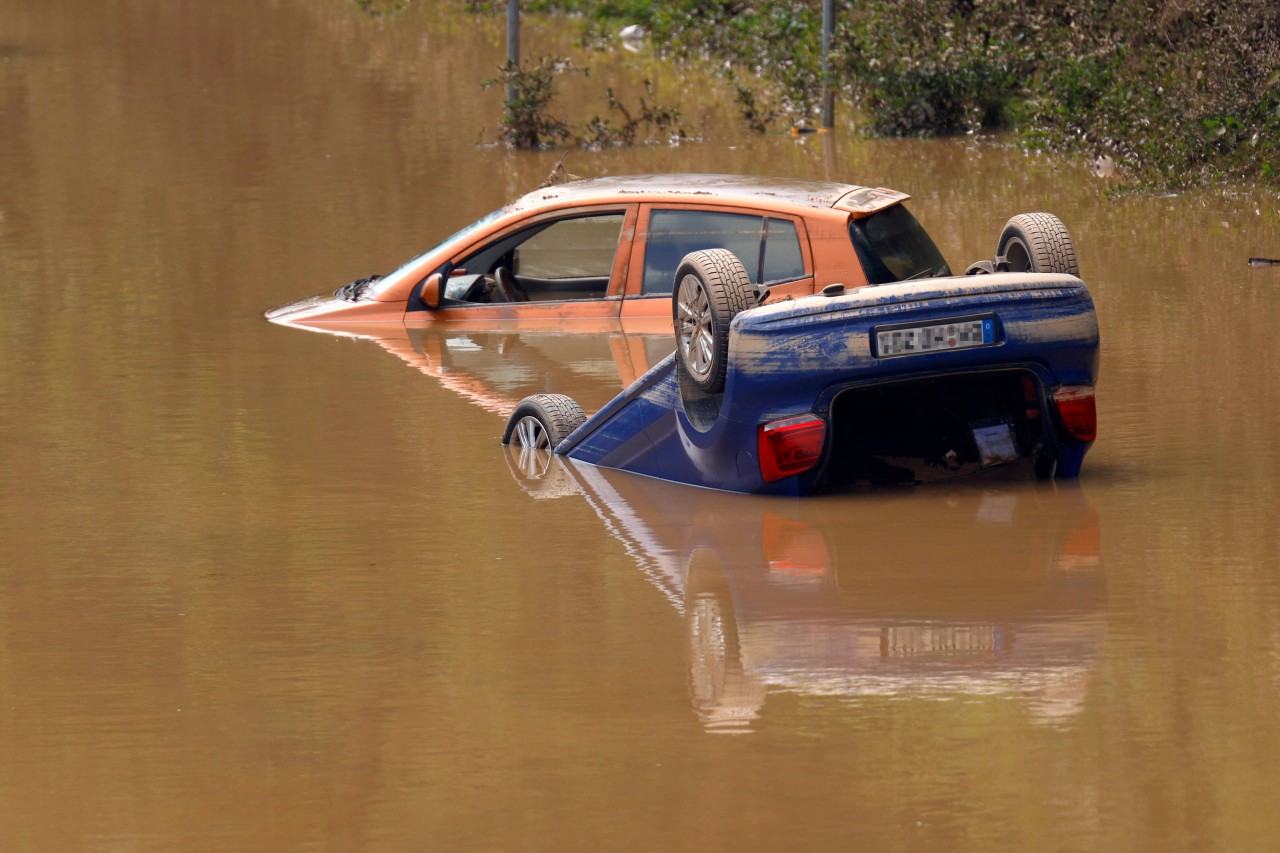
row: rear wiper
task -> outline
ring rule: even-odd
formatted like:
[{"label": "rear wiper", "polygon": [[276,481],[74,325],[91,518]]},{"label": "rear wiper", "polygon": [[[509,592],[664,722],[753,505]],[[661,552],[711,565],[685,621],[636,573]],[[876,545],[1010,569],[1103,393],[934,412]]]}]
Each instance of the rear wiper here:
[{"label": "rear wiper", "polygon": [[909,281],[924,277],[931,276],[933,272],[933,268],[926,268],[921,270],[905,279],[902,281]]}]

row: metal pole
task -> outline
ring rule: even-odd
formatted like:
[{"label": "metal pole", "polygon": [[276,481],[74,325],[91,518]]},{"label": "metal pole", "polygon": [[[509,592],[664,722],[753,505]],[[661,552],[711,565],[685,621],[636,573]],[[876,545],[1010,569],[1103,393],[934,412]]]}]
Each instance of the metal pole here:
[{"label": "metal pole", "polygon": [[[508,0],[507,7],[507,63],[513,69],[519,66],[519,5],[518,0]],[[517,96],[517,89],[513,82],[508,86],[507,95],[508,101],[514,101]]]},{"label": "metal pole", "polygon": [[830,62],[831,36],[834,24],[834,0],[823,0],[823,18],[821,42],[822,107],[822,129],[827,130],[833,129],[834,109],[834,95],[831,84],[831,71]]}]

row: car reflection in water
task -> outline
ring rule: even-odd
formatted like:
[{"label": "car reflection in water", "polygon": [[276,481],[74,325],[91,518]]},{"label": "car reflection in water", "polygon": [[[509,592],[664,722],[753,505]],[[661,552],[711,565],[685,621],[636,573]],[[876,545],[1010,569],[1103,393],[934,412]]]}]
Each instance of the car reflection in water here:
[{"label": "car reflection in water", "polygon": [[506,448],[513,475],[535,499],[581,493],[654,584],[683,615],[687,627],[689,684],[693,707],[709,732],[747,732],[762,714],[769,694],[779,692],[867,701],[877,697],[950,699],[991,695],[1019,700],[1035,720],[1067,721],[1082,709],[1105,632],[1106,593],[1101,564],[1098,515],[1078,483],[1029,483],[881,491],[816,501],[752,497],[683,488],[622,472],[580,464],[540,451],[520,455],[518,448]]},{"label": "car reflection in water", "polygon": [[[581,494],[686,622],[690,693],[694,709],[709,732],[748,732],[763,712],[769,694],[781,692],[865,702],[880,697],[935,699],[994,696],[1020,700],[1035,720],[1067,721],[1082,709],[1107,625],[1098,515],[1078,482],[972,482],[950,487],[902,488],[800,501],[697,489],[579,463],[537,449],[502,447],[515,481],[535,500]],[[604,322],[599,328],[583,326],[573,334],[524,322],[473,328],[459,323],[414,330],[384,326],[346,332],[346,336],[370,339],[457,394],[503,418],[529,393],[571,392],[590,412],[671,351],[673,338],[663,324]]]},{"label": "car reflection in water", "polygon": [[[567,330],[564,323],[525,321],[483,324],[453,323],[411,329],[392,324],[319,331],[339,337],[372,341],[456,394],[505,419],[523,397],[542,392],[572,393],[587,411],[593,411],[615,397],[618,392],[675,349],[669,320],[642,319],[577,321]],[[495,445],[502,433],[503,421],[496,421],[493,432]]]}]

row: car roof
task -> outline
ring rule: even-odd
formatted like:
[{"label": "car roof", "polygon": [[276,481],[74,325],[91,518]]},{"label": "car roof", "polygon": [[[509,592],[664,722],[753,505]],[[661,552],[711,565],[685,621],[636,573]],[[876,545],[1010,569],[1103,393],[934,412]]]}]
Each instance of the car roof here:
[{"label": "car roof", "polygon": [[630,197],[640,201],[656,200],[669,201],[780,203],[823,209],[838,207],[864,214],[899,202],[908,197],[896,191],[835,182],[744,175],[669,173],[580,179],[539,189],[518,199],[512,206],[518,209],[543,206],[548,203],[582,203],[620,201]]}]

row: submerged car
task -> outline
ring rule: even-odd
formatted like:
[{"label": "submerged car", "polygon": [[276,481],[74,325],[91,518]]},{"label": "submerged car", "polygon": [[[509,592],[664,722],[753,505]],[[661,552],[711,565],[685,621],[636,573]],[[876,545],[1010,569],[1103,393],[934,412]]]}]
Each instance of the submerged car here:
[{"label": "submerged car", "polygon": [[268,312],[273,322],[330,330],[388,322],[414,327],[462,321],[539,322],[567,330],[583,320],[671,317],[674,351],[590,417],[568,395],[536,393],[517,404],[503,435],[503,443],[668,480],[729,491],[794,495],[892,483],[916,483],[973,475],[1075,477],[1096,435],[1097,319],[1067,229],[1046,212],[1016,215],[1003,227],[994,256],[955,276],[928,234],[903,205],[907,195],[883,188],[733,176],[653,175],[576,181],[535,191],[480,220],[387,276],[354,281],[335,292]]},{"label": "submerged car", "polygon": [[908,197],[900,192],[833,183],[723,175],[668,174],[579,180],[539,189],[476,221],[388,275],[361,278],[333,292],[269,311],[266,318],[281,324],[337,330],[345,325],[400,321],[411,327],[450,321],[569,320],[669,316],[673,277],[684,256],[703,249],[727,249],[743,260],[752,284],[769,288],[772,299],[815,293],[836,282],[851,287],[950,272],[933,243],[901,203]]}]

